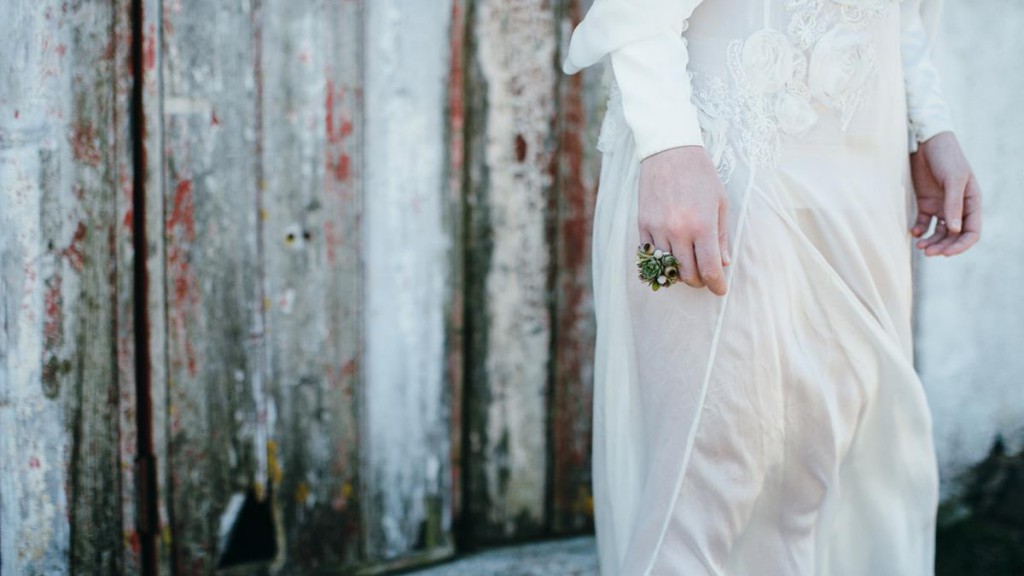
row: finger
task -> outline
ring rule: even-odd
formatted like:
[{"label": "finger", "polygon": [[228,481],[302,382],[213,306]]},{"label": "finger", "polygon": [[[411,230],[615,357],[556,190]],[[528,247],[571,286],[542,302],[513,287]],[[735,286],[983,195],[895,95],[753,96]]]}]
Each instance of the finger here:
[{"label": "finger", "polygon": [[964,232],[957,236],[955,241],[941,252],[946,256],[951,256],[959,254],[965,251],[975,244],[980,239],[980,235],[976,232],[971,231],[969,232]]},{"label": "finger", "polygon": [[963,203],[966,186],[966,182],[958,180],[952,180],[945,184],[944,215],[948,228],[952,233],[957,234],[961,231],[961,226],[963,207]]},{"label": "finger", "polygon": [[930,225],[932,217],[931,215],[924,212],[919,211],[915,222],[911,230],[912,235],[915,237],[919,237],[927,231]]},{"label": "finger", "polygon": [[961,234],[950,244],[942,248],[942,255],[951,256],[964,252],[980,240],[981,222],[980,190],[978,190],[976,181],[972,178],[968,185],[965,201],[963,227]]},{"label": "finger", "polygon": [[722,257],[719,247],[717,230],[713,230],[699,237],[694,245],[698,269],[703,283],[715,294],[720,296],[725,294],[726,288],[725,276],[722,266]]},{"label": "finger", "polygon": [[727,202],[723,197],[724,199],[719,203],[718,234],[719,249],[722,257],[721,260],[723,266],[728,266],[731,262],[731,257],[728,239]]},{"label": "finger", "polygon": [[926,254],[937,255],[941,254],[946,256],[946,250],[957,242],[961,238],[962,234],[957,234],[949,233],[942,240],[930,246],[928,250],[926,250]]},{"label": "finger", "polygon": [[982,210],[981,191],[976,179],[972,176],[967,185],[964,210],[964,223],[963,230],[977,232],[980,238],[982,223]]},{"label": "finger", "polygon": [[935,226],[934,230],[931,235],[926,238],[922,239],[917,242],[917,247],[921,249],[925,249],[931,245],[943,239],[947,233],[947,229],[946,224],[940,221]]},{"label": "finger", "polygon": [[930,256],[938,254],[938,251],[934,247],[946,238],[946,237],[950,235],[945,224],[936,225],[936,232],[924,241],[924,245],[922,247],[926,256]]},{"label": "finger", "polygon": [[694,288],[704,288],[705,285],[700,276],[694,250],[693,243],[685,243],[680,250],[683,256],[682,258],[677,257],[681,261],[680,277],[684,283]]},{"label": "finger", "polygon": [[681,239],[676,241],[672,245],[671,252],[679,262],[679,280],[689,286],[696,288],[703,288],[704,284],[701,280],[697,266],[692,243]]}]

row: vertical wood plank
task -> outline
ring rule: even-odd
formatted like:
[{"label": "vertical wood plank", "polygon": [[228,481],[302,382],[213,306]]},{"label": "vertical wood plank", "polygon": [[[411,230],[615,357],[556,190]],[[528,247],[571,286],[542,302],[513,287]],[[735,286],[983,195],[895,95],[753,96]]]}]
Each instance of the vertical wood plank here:
[{"label": "vertical wood plank", "polygon": [[[135,314],[146,313],[145,326],[148,332],[142,337],[148,347],[149,364],[146,370],[149,379],[151,448],[155,456],[156,540],[156,566],[159,574],[172,574],[174,559],[171,532],[171,486],[169,372],[167,305],[168,301],[166,228],[167,216],[164,193],[165,177],[163,121],[164,103],[162,72],[164,65],[164,0],[142,0],[142,20],[137,26],[142,32],[142,109],[135,112],[143,124],[142,142],[137,143],[142,157],[136,159],[138,169],[144,170],[141,179],[144,207],[131,205],[131,219],[144,218],[146,254],[144,263],[140,263],[133,254],[133,266],[144,266],[145,282],[144,293],[134,295],[132,309]],[[120,220],[123,226],[131,225],[126,213]]]},{"label": "vertical wood plank", "polygon": [[137,173],[134,125],[139,116],[133,117],[135,103],[133,99],[136,82],[142,80],[135,65],[135,50],[133,2],[129,0],[117,0],[112,3],[114,11],[114,42],[111,47],[116,68],[124,73],[115,74],[114,99],[112,106],[113,128],[116,134],[112,151],[116,170],[115,211],[112,222],[113,240],[110,247],[115,260],[115,351],[119,393],[117,398],[120,464],[117,481],[120,489],[118,495],[123,518],[121,547],[111,553],[120,553],[123,559],[122,573],[141,573],[148,568],[143,566],[143,548],[146,542],[152,542],[152,536],[143,530],[141,524],[145,519],[139,507],[146,494],[141,487],[138,462],[140,442],[149,445],[149,438],[139,427],[140,422],[151,421],[152,415],[146,408],[148,393],[139,396],[139,385],[149,386],[148,377],[138,378],[138,373],[149,371],[148,358],[136,352],[139,343],[148,339],[149,331],[138,332],[137,320],[144,323],[149,314],[142,304],[136,305],[136,266],[142,266],[140,272],[151,268],[160,261],[140,261],[142,255],[136,251],[142,239],[135,237],[135,217],[146,218],[146,208],[136,204],[135,188],[147,171]]},{"label": "vertical wood plank", "polygon": [[[125,516],[123,555],[127,572],[141,572],[154,568],[160,573],[171,573],[170,530],[167,492],[167,449],[167,375],[164,268],[164,219],[162,181],[162,97],[160,75],[162,56],[160,37],[162,16],[160,0],[142,0],[139,13],[134,13],[132,0],[117,0],[117,36],[126,39],[116,44],[118,65],[132,71],[129,82],[119,82],[114,112],[120,137],[117,153],[119,165],[116,224],[117,292],[117,374],[122,383],[119,404],[121,435],[121,501]],[[139,531],[142,523],[155,534],[155,565],[142,565],[143,541],[151,535]],[[142,488],[147,463],[139,458],[151,454],[155,457],[153,486]],[[141,102],[133,101],[135,82],[141,82]],[[140,31],[138,54],[140,60],[136,64],[135,30]],[[146,498],[155,500],[155,510],[150,511]],[[137,392],[141,386],[146,390],[142,397]],[[138,230],[145,230],[144,236],[136,237]]]},{"label": "vertical wood plank", "polygon": [[365,320],[366,353],[364,485],[368,560],[447,556],[452,552],[449,388],[446,382],[445,321],[451,286],[449,268],[450,235],[444,227],[447,197],[445,104],[450,62],[449,45],[452,10],[450,1],[420,2],[377,0],[366,4],[366,178],[364,244],[366,299]]},{"label": "vertical wood plank", "polygon": [[263,152],[265,241],[263,251],[268,308],[269,387],[278,411],[278,425],[271,440],[276,447],[279,488],[274,499],[284,534],[288,573],[306,573],[355,565],[362,560],[361,507],[359,481],[358,383],[362,372],[362,267],[360,262],[362,163],[362,2],[267,0],[262,15]]},{"label": "vertical wood plank", "polygon": [[546,209],[552,189],[551,165],[555,148],[554,107],[558,81],[554,67],[556,19],[552,5],[542,0],[483,0],[472,4],[467,90],[468,184],[466,199],[468,212],[466,282],[466,422],[468,437],[465,540],[480,542],[539,535],[545,522],[547,459],[550,454],[546,424],[552,318],[547,286],[552,252],[548,242]]},{"label": "vertical wood plank", "polygon": [[6,2],[0,25],[0,431],[0,572],[14,574],[51,573],[120,573],[127,567],[120,552],[124,535],[119,496],[119,437],[118,414],[119,381],[114,359],[116,305],[114,228],[121,131],[113,109],[122,102],[118,87],[128,72],[117,58],[119,37],[114,4],[98,2]]},{"label": "vertical wood plank", "polygon": [[464,202],[466,155],[465,57],[467,50],[467,17],[469,0],[453,0],[449,28],[449,54],[446,113],[446,143],[447,197],[444,228],[448,233],[451,248],[447,260],[449,275],[445,333],[445,377],[449,398],[449,433],[452,441],[448,459],[451,471],[452,529],[457,534],[464,510],[463,495],[464,476],[463,461],[466,439],[464,413],[465,363],[464,318],[465,274],[464,259],[465,237],[465,209]]},{"label": "vertical wood plank", "polygon": [[[591,530],[593,526],[591,479],[591,446],[595,324],[593,310],[591,261],[593,213],[596,197],[600,158],[596,142],[607,90],[601,65],[574,75],[560,77],[558,100],[558,160],[556,168],[557,190],[553,204],[554,218],[554,332],[552,388],[550,397],[551,449],[551,495],[549,525],[553,533],[563,534]],[[559,4],[559,46],[566,47],[572,29],[577,25],[591,2],[587,0],[562,0]],[[564,54],[559,52],[555,65],[563,60]]]},{"label": "vertical wood plank", "polygon": [[[267,510],[267,488],[276,473],[267,431],[273,429],[278,412],[265,391],[263,312],[260,254],[261,189],[260,142],[259,0],[226,3],[180,0],[164,3],[163,40],[164,183],[166,261],[168,380],[168,486],[174,569],[176,574],[209,574],[227,550],[237,520],[247,501],[255,507],[249,528],[264,537],[259,548],[249,550],[260,557],[277,552]],[[234,557],[230,563],[243,563],[245,558]]]}]

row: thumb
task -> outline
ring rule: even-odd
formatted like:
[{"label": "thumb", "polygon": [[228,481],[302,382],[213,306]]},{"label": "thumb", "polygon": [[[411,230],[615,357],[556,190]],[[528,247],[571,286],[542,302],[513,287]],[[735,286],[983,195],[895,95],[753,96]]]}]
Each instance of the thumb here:
[{"label": "thumb", "polygon": [[945,198],[944,199],[944,217],[948,230],[955,234],[961,233],[961,227],[965,186],[962,182],[950,180],[944,183]]}]

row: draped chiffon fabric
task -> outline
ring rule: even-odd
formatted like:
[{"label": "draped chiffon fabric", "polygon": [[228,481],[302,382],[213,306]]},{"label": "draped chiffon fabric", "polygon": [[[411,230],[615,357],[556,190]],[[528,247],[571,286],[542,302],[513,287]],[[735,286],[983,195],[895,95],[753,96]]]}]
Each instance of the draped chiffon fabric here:
[{"label": "draped chiffon fabric", "polygon": [[[637,182],[640,159],[670,145],[672,134],[645,134],[639,115],[657,113],[657,105],[631,111],[629,95],[657,89],[619,84],[644,78],[623,66],[615,70],[599,140],[602,162],[594,220],[592,265],[597,324],[593,427],[593,491],[599,561],[602,576],[743,575],[921,576],[932,574],[938,482],[928,405],[912,362],[910,228],[915,211],[907,149],[949,126],[917,8],[889,0],[708,0],[685,11],[685,33],[687,91],[665,95],[669,106],[686,107],[725,184],[729,205],[728,227],[732,264],[726,268],[730,291],[721,297],[680,284],[655,292],[636,278]],[[595,62],[606,53],[595,47],[567,71]],[[628,32],[636,45],[660,32]],[[685,130],[689,123],[669,124],[665,130]],[[680,143],[694,140],[691,134],[675,134]]]}]

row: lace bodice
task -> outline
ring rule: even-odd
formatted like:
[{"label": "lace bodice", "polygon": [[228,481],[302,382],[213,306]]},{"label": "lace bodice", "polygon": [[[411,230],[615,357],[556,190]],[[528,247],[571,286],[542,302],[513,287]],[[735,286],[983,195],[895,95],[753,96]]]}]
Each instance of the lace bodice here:
[{"label": "lace bodice", "polygon": [[[609,30],[610,23],[587,22],[631,5],[633,10],[662,11],[665,18],[678,18],[679,25],[662,24],[661,31],[648,20],[623,21],[617,30],[619,40],[630,41],[609,51],[614,77],[604,134],[615,128],[633,130],[639,159],[676,145],[705,145],[724,180],[728,180],[739,155],[755,166],[770,167],[779,163],[780,144],[829,131],[847,132],[868,95],[880,86],[905,92],[911,147],[952,125],[928,51],[929,37],[921,18],[919,0],[720,0],[700,6],[700,0],[644,0],[632,3],[621,0],[598,0],[573,35],[566,71],[592,60],[601,50],[588,35],[595,29]],[[887,76],[879,78],[879,63]],[[612,109],[621,105],[621,114]]]}]

